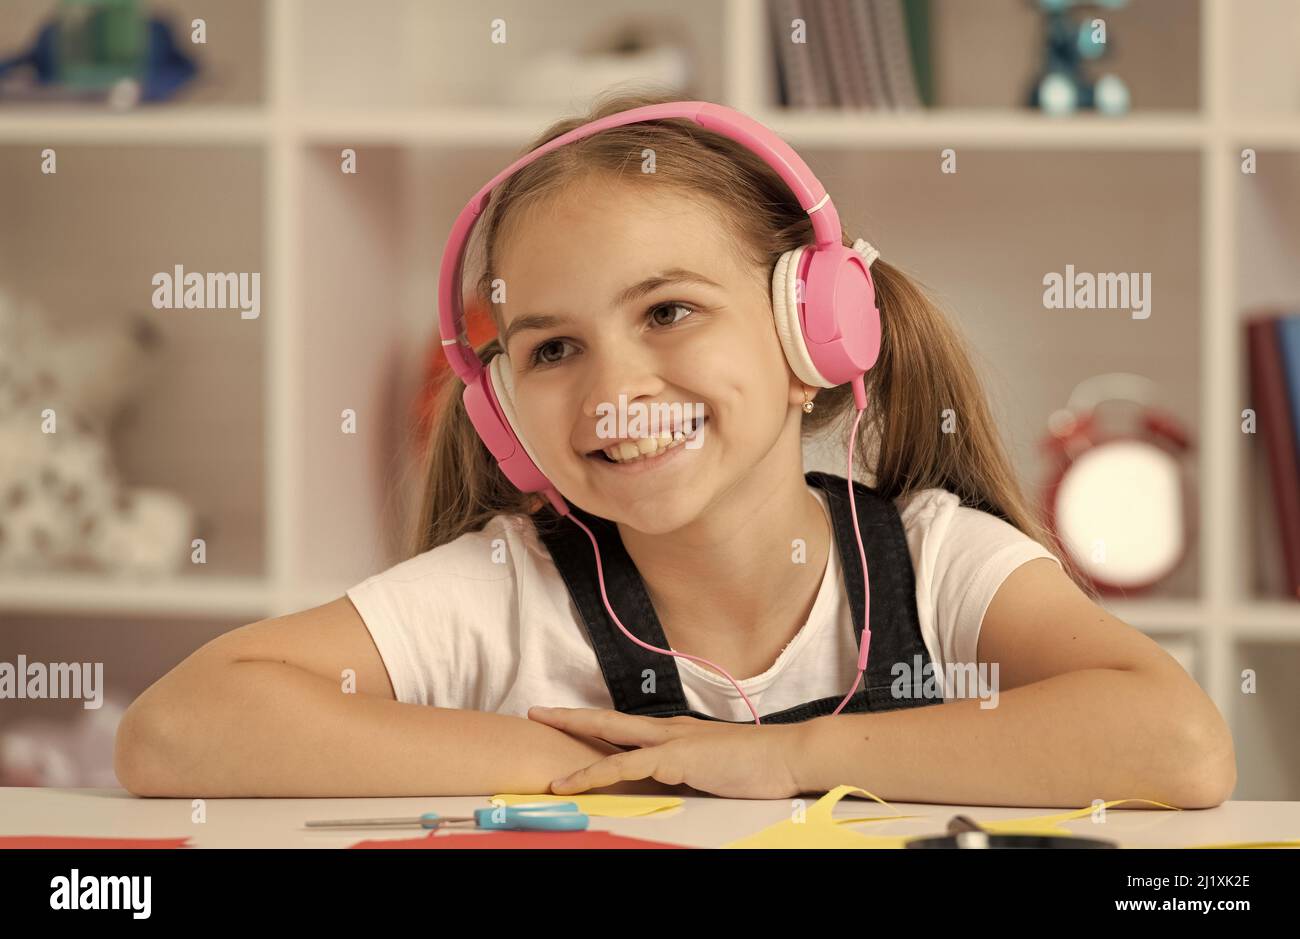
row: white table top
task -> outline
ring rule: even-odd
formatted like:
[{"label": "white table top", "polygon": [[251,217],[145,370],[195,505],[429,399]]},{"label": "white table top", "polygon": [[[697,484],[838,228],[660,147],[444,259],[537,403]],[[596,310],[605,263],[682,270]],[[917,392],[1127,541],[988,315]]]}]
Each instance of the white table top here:
[{"label": "white table top", "polygon": [[[0,835],[54,835],[91,837],[188,838],[194,847],[251,847],[340,848],[361,840],[420,837],[421,829],[362,829],[323,831],[303,827],[306,819],[406,816],[430,811],[461,816],[490,804],[487,797],[333,798],[299,799],[206,799],[206,822],[193,824],[191,799],[139,798],[121,789],[0,788]],[[1300,839],[1300,802],[1232,801],[1211,809],[1177,811],[1111,808],[1100,825],[1087,816],[1063,823],[1073,834],[1110,838],[1126,848],[1187,846],[1214,843]],[[683,805],[647,816],[628,818],[591,817],[592,829],[688,846],[718,847],[791,817],[792,800],[737,800],[689,795]],[[942,834],[953,814],[966,814],[979,821],[1058,814],[1068,809],[988,807],[890,803],[901,814],[927,817],[855,824],[852,829],[866,834],[901,835]],[[836,806],[835,817],[860,817],[888,813],[880,804],[850,796]],[[804,796],[805,805],[811,806],[817,796]]]}]

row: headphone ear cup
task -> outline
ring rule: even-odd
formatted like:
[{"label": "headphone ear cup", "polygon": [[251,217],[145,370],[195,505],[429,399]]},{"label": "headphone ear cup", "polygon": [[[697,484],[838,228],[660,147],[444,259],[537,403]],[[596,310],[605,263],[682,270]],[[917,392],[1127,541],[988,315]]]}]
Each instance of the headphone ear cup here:
[{"label": "headphone ear cup", "polygon": [[811,253],[802,260],[804,291],[803,323],[806,348],[826,386],[831,387],[858,380],[877,363],[881,345],[881,320],[869,267],[869,258],[859,249],[838,244],[809,249]]},{"label": "headphone ear cup", "polygon": [[806,345],[803,327],[800,322],[798,310],[797,277],[801,260],[808,246],[801,246],[781,255],[774,268],[772,282],[772,303],[775,327],[788,363],[798,378],[807,385],[818,387],[833,387],[821,375],[814,364]]},{"label": "headphone ear cup", "polygon": [[494,392],[511,433],[540,475],[544,476],[540,469],[540,462],[528,445],[525,437],[521,431],[516,409],[513,381],[513,373],[508,356],[503,353],[497,355],[491,360],[489,372]]},{"label": "headphone ear cup", "polygon": [[[878,360],[881,342],[881,323],[867,257],[857,249],[838,244],[821,248],[806,245],[781,255],[773,270],[772,297],[774,319],[786,358],[795,374],[808,385],[827,388],[858,381]],[[798,290],[802,276],[802,305]]]},{"label": "headphone ear cup", "polygon": [[554,488],[518,430],[518,422],[514,406],[513,383],[508,357],[499,353],[480,372],[476,380],[465,387],[464,400],[467,412],[476,431],[495,458],[507,479],[524,493],[542,492]]}]

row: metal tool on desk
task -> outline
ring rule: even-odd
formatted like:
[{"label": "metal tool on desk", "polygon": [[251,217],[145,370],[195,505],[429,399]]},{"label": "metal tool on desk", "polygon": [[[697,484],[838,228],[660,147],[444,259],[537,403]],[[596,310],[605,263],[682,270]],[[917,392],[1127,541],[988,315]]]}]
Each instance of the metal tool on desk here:
[{"label": "metal tool on desk", "polygon": [[988,832],[972,819],[965,815],[956,815],[948,822],[948,835],[913,838],[904,843],[905,848],[931,849],[936,848],[960,848],[971,849],[1002,848],[1118,848],[1117,842],[1108,840],[1069,835],[1062,836]]},{"label": "metal tool on desk", "polygon": [[575,802],[539,802],[507,806],[503,805],[477,809],[470,816],[443,816],[436,813],[426,813],[412,817],[324,820],[308,820],[305,826],[316,828],[390,828],[419,827],[423,829],[436,829],[446,827],[469,827],[487,830],[578,831],[588,829],[589,816],[579,811]]}]

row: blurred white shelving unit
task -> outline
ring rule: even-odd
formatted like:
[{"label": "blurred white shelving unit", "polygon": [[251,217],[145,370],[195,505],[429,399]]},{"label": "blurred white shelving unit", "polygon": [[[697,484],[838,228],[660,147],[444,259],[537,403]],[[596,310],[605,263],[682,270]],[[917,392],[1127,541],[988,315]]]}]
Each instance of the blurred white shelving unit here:
[{"label": "blurred white shelving unit", "polygon": [[[239,80],[232,94],[118,115],[0,107],[0,169],[47,145],[90,154],[167,152],[155,169],[159,197],[197,185],[251,200],[256,246],[238,255],[245,233],[233,219],[198,247],[205,257],[238,256],[265,273],[262,316],[235,326],[252,339],[227,339],[243,356],[224,376],[256,374],[256,441],[217,426],[218,444],[248,448],[258,468],[235,481],[256,517],[231,520],[232,540],[257,561],[140,587],[87,577],[0,580],[0,629],[31,638],[63,617],[157,620],[180,616],[211,622],[213,632],[335,599],[346,587],[398,560],[382,525],[393,511],[394,459],[376,459],[373,436],[338,433],[340,408],[353,407],[364,426],[378,427],[395,387],[409,392],[413,363],[394,354],[423,346],[433,325],[434,268],[450,219],[477,187],[566,108],[528,103],[518,73],[537,51],[576,43],[584,30],[633,16],[659,23],[693,51],[693,95],[738,107],[777,130],[804,154],[836,197],[846,224],[863,226],[886,254],[936,288],[971,338],[1005,416],[1018,463],[1032,479],[1032,437],[1075,380],[1129,357],[1169,388],[1172,408],[1198,433],[1199,540],[1185,572],[1157,595],[1110,603],[1117,615],[1184,654],[1187,664],[1235,726],[1241,763],[1279,746],[1248,713],[1300,714],[1300,691],[1239,707],[1240,670],[1300,651],[1300,604],[1277,599],[1257,527],[1266,490],[1252,443],[1239,432],[1239,413],[1249,403],[1239,317],[1261,302],[1300,307],[1300,6],[1287,0],[1151,0],[1112,13],[1112,33],[1142,52],[1114,66],[1134,82],[1136,110],[1124,119],[1050,119],[1002,103],[1031,75],[1037,40],[1014,43],[1026,60],[989,59],[977,31],[993,27],[1002,37],[1034,36],[1038,17],[1017,0],[981,3],[978,24],[961,0],[933,0],[939,106],[922,114],[785,110],[774,101],[766,12],[758,0],[549,3],[544,17],[525,0],[505,0],[490,12],[471,2],[430,4],[409,0],[241,0],[223,11],[229,34],[245,37],[225,74],[259,76],[260,91]],[[1042,320],[1016,319],[1041,294],[1041,275],[1073,259],[1131,270],[1135,255],[1161,287],[1147,340],[1134,340],[1130,323],[1083,325],[1060,340]],[[1300,798],[1300,751],[1293,734],[1262,775],[1241,778],[1237,798]],[[0,273],[47,297],[61,298],[21,251],[22,232],[0,233]],[[178,468],[173,485],[196,499],[227,483]],[[963,168],[948,192],[937,177],[938,150],[959,150]],[[106,278],[121,299],[132,295],[93,255],[76,278]],[[500,16],[513,31],[506,49],[486,45],[487,20]],[[339,150],[354,147],[363,170],[354,177],[338,173]],[[19,219],[33,223],[45,207],[30,196],[17,201]],[[160,245],[194,225],[185,218],[159,224]],[[1088,240],[1107,216],[1115,218],[1114,246]],[[139,430],[128,465],[145,465],[153,454]],[[184,161],[194,153],[209,159],[202,183],[190,178]],[[172,0],[178,16],[213,15],[196,0]],[[1240,173],[1241,149],[1259,151],[1259,174]],[[473,41],[485,43],[482,56],[448,55]],[[12,172],[0,176],[0,196],[22,184]],[[219,57],[223,33],[209,27],[209,43]],[[1061,367],[1013,371],[1046,358]],[[29,23],[40,0],[21,0]],[[1033,225],[1035,246],[1016,238]]]}]

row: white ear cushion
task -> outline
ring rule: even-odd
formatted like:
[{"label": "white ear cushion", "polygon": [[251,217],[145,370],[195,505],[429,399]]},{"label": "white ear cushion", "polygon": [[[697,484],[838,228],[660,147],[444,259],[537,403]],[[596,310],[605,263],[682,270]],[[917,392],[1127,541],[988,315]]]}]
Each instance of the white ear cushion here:
[{"label": "white ear cushion", "polygon": [[832,388],[836,385],[824,379],[814,365],[806,347],[798,318],[796,292],[796,279],[792,274],[797,271],[805,246],[784,253],[778,260],[774,268],[772,282],[772,301],[775,326],[787,360],[798,378],[809,386]]},{"label": "white ear cushion", "polygon": [[508,357],[503,353],[499,353],[491,359],[488,367],[489,377],[495,394],[508,423],[533,463],[543,474],[547,475],[539,459],[529,446],[525,437],[521,432],[515,409],[512,370]]}]

